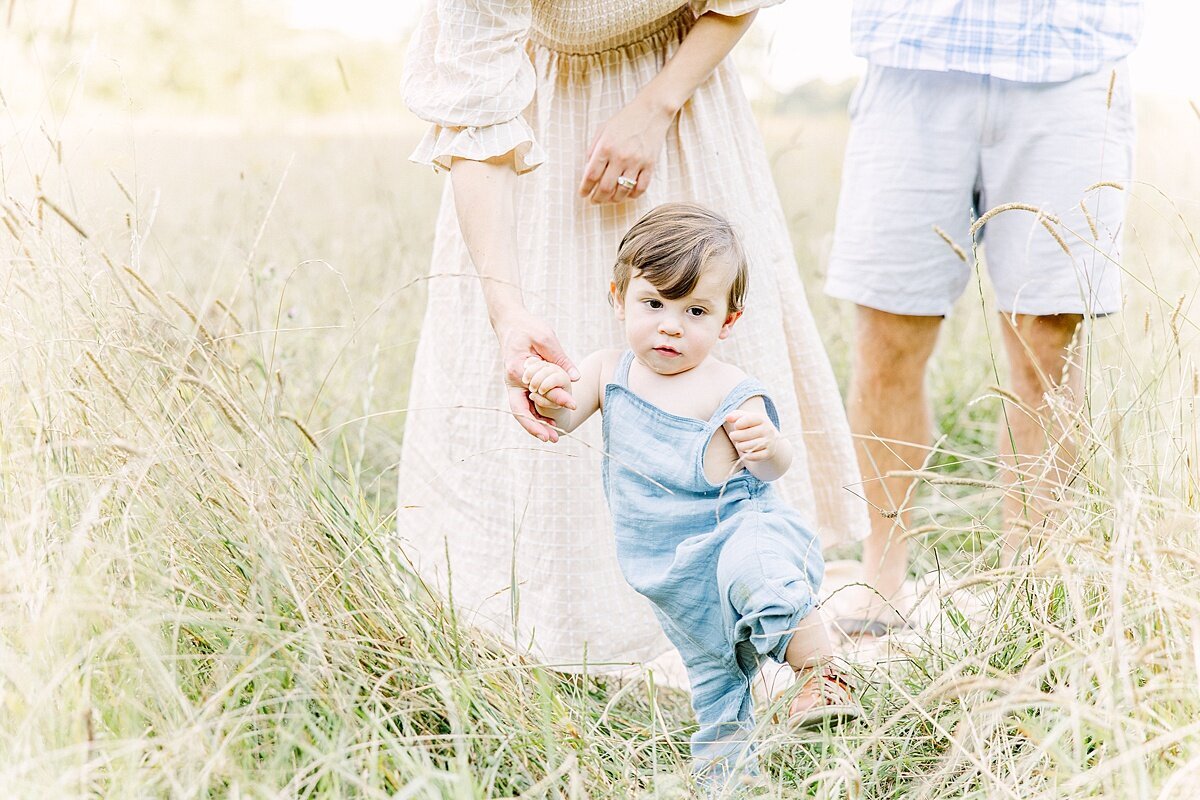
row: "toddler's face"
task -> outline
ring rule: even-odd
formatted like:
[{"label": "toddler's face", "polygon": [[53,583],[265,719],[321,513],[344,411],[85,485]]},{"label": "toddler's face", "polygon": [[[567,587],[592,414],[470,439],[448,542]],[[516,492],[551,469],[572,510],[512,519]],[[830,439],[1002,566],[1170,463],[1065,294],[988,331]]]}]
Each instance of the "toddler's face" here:
[{"label": "toddler's face", "polygon": [[679,299],[665,299],[649,281],[639,275],[632,276],[623,299],[613,295],[617,318],[623,321],[627,340],[638,360],[656,372],[665,375],[682,373],[700,364],[719,340],[726,338],[741,312],[728,312],[728,293],[737,269],[726,256],[718,256],[707,263],[691,293]]}]

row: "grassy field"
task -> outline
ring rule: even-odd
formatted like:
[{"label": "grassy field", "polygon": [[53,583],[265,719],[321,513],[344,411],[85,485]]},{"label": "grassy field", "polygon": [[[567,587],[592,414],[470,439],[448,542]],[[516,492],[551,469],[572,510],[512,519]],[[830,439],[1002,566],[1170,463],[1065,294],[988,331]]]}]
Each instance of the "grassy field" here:
[{"label": "grassy field", "polygon": [[[0,782],[7,796],[673,797],[687,795],[687,698],[643,680],[568,678],[539,669],[466,629],[408,578],[391,539],[394,479],[440,179],[403,161],[418,131],[411,121],[350,119],[249,134],[211,121],[143,121],[93,127],[90,120],[10,121],[1,146],[3,187],[0,437]],[[1193,798],[1200,773],[1200,580],[1196,353],[1200,156],[1196,119],[1185,105],[1143,104],[1137,182],[1129,185],[1127,312],[1088,327],[1091,397],[1077,428],[1083,443],[1079,477],[1057,502],[1055,535],[1035,563],[1003,571],[990,568],[999,510],[993,444],[999,420],[996,321],[973,287],[947,324],[931,380],[941,448],[917,497],[913,549],[918,573],[940,566],[940,624],[884,666],[864,665],[866,722],[842,733],[800,740],[764,726],[771,796],[839,798]],[[817,288],[830,241],[845,121],[839,114],[762,120],[801,269],[840,379],[846,378],[850,310],[827,302]]]}]

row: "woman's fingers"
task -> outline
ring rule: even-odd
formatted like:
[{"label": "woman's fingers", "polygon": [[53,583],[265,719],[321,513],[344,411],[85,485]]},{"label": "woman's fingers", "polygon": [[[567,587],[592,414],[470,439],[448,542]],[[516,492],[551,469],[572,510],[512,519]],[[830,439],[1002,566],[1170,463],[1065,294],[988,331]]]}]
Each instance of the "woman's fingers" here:
[{"label": "woman's fingers", "polygon": [[604,175],[598,183],[591,199],[593,203],[618,202],[623,202],[634,197],[641,172],[636,166],[621,166],[615,162],[610,161]]},{"label": "woman's fingers", "polygon": [[617,177],[617,184],[614,195],[614,202],[623,202],[634,197],[639,178],[637,173],[633,173],[632,170],[628,170]]},{"label": "woman's fingers", "polygon": [[507,391],[510,409],[520,425],[531,435],[545,442],[558,442],[558,433],[536,410],[531,401],[528,392],[521,386],[510,386]]},{"label": "woman's fingers", "polygon": [[[588,196],[592,203],[621,202],[641,195],[649,184],[649,166],[643,167],[621,158],[607,158],[598,154],[589,159],[580,188],[581,195]],[[626,184],[622,185],[621,178],[626,179]]]},{"label": "woman's fingers", "polygon": [[608,163],[607,158],[594,151],[587,160],[579,190],[580,195],[584,197],[590,196],[605,173]]},{"label": "woman's fingers", "polygon": [[550,363],[555,364],[564,370],[572,382],[580,379],[580,373],[574,363],[566,354],[553,331],[547,328],[544,334],[533,338],[531,349],[536,356]]},{"label": "woman's fingers", "polygon": [[[539,318],[526,313],[516,321],[497,330],[504,359],[504,376],[510,410],[521,426],[531,435],[544,441],[558,442],[558,435],[551,425],[552,421],[538,413],[528,391],[527,381],[538,373],[546,362],[565,372],[571,381],[580,379],[579,371],[564,351],[552,328]],[[561,407],[572,409],[576,407],[569,393],[560,389],[553,389],[547,396]]]},{"label": "woman's fingers", "polygon": [[646,165],[639,172],[636,179],[636,185],[629,195],[629,199],[635,199],[642,196],[649,187],[652,169],[652,165]]},{"label": "woman's fingers", "polygon": [[617,178],[623,174],[624,168],[622,164],[609,160],[602,176],[596,184],[591,196],[591,202],[598,204],[613,201],[617,185]]}]

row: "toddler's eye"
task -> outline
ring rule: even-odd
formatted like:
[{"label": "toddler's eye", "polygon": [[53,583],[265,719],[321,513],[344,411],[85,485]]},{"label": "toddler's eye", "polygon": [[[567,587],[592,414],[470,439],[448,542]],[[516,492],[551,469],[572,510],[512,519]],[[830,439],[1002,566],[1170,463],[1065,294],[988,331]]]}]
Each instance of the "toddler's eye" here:
[{"label": "toddler's eye", "polygon": [[663,305],[661,301],[654,299],[649,299],[644,302],[652,309],[659,309],[663,307]]},{"label": "toddler's eye", "polygon": [[688,313],[693,316],[697,317],[702,316],[706,313],[705,309],[698,307],[693,307],[688,309]]}]

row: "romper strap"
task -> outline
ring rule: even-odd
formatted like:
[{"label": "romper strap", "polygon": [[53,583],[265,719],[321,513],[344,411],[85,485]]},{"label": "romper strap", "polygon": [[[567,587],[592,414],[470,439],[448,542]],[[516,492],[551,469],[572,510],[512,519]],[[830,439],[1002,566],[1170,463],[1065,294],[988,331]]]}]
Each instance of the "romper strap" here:
[{"label": "romper strap", "polygon": [[628,377],[631,365],[634,355],[632,349],[628,349],[622,353],[609,382],[623,387],[628,388]]},{"label": "romper strap", "polygon": [[709,423],[714,429],[724,423],[725,417],[751,397],[762,396],[769,419],[778,430],[780,424],[777,409],[763,384],[754,378],[746,378],[733,388],[710,419]]}]

